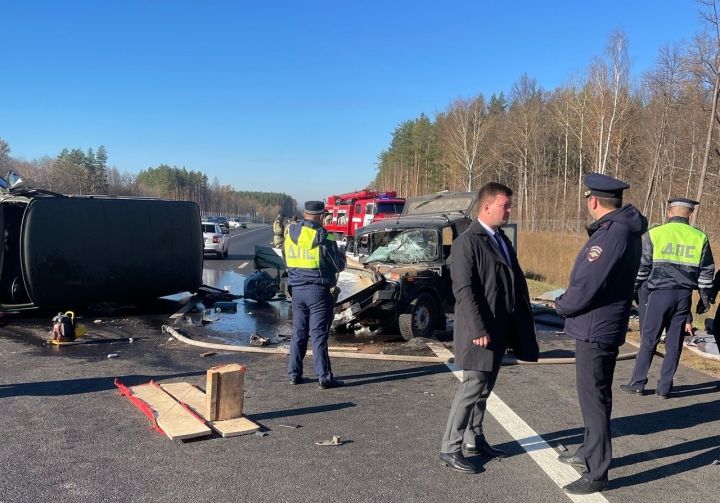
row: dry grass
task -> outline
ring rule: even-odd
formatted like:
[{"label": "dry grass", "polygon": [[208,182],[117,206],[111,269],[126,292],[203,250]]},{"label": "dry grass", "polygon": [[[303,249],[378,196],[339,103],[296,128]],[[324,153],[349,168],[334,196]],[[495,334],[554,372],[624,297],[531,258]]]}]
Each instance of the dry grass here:
[{"label": "dry grass", "polygon": [[545,232],[521,231],[518,235],[518,251],[520,263],[528,279],[555,286],[545,289],[549,290],[560,287],[566,287],[575,258],[587,238],[587,234],[580,234]]}]

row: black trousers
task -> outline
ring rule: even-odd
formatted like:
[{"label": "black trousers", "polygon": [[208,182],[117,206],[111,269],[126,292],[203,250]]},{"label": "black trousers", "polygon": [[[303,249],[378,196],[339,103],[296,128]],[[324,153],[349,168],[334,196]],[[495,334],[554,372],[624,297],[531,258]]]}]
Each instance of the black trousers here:
[{"label": "black trousers", "polygon": [[583,474],[583,478],[594,481],[607,480],[609,467],[612,457],[610,422],[612,407],[612,385],[615,366],[619,350],[617,346],[603,343],[593,343],[576,340],[576,370],[577,392],[584,423],[584,440],[576,454],[585,460],[588,472]]},{"label": "black trousers", "polygon": [[667,395],[672,388],[674,376],[678,366],[684,339],[684,326],[691,308],[691,290],[655,290],[649,291],[643,287],[639,293],[639,307],[641,338],[641,346],[636,359],[630,384],[634,388],[643,389],[648,381],[648,374],[655,350],[660,340],[662,332],[666,331],[665,347],[666,353],[661,366],[661,374],[656,386],[656,393],[660,395]]}]

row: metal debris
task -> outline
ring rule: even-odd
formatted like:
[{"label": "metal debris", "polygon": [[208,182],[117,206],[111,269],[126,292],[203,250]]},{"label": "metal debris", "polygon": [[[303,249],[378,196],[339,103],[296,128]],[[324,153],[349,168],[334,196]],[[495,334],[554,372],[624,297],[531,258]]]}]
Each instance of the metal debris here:
[{"label": "metal debris", "polygon": [[261,336],[255,332],[253,332],[250,336],[249,342],[250,346],[266,346],[270,344],[270,339],[265,337]]},{"label": "metal debris", "polygon": [[341,439],[341,437],[333,435],[332,439],[328,440],[320,441],[315,442],[315,445],[322,446],[337,446],[342,445],[346,442]]}]

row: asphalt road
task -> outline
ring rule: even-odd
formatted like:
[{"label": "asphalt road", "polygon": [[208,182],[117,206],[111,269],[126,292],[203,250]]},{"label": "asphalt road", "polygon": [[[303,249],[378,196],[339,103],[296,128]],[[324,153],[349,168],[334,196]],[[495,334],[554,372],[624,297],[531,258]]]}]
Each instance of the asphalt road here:
[{"label": "asphalt road", "polygon": [[[581,441],[581,420],[574,387],[575,365],[512,366],[502,368],[494,396],[509,407],[512,414],[494,404],[485,419],[488,440],[511,453],[504,461],[474,460],[485,469],[475,476],[452,472],[437,461],[440,438],[458,379],[444,365],[334,359],[333,372],[349,384],[342,389],[320,390],[314,382],[292,387],[287,382],[285,356],[223,353],[203,359],[203,350],[169,339],[159,331],[169,312],[138,315],[118,314],[85,319],[99,343],[57,348],[43,344],[50,320],[6,320],[0,331],[0,423],[3,428],[0,450],[0,502],[76,501],[325,502],[466,502],[571,501],[556,484],[552,465],[541,466],[527,453],[542,449],[542,439],[553,447],[560,443],[571,449]],[[614,451],[610,488],[602,496],[612,502],[715,502],[720,492],[720,466],[711,463],[720,457],[720,407],[718,381],[683,367],[677,375],[675,392],[669,400],[615,393],[613,417]],[[247,364],[245,412],[264,427],[268,436],[217,437],[183,443],[173,442],[149,428],[147,419],[114,389],[114,377],[129,385],[154,381],[186,381],[203,387],[206,368],[231,361]],[[208,260],[205,268],[233,275],[243,273],[251,241],[272,236],[268,228],[235,232],[228,260]],[[616,385],[625,381],[632,370],[632,360],[617,363]],[[543,351],[558,351],[567,341],[544,334]],[[537,435],[513,438],[518,417]],[[338,435],[348,443],[337,447],[320,447],[314,443]],[[651,384],[658,375],[659,361],[651,368]],[[120,338],[134,337],[132,344]],[[306,371],[312,376],[310,359]]]}]

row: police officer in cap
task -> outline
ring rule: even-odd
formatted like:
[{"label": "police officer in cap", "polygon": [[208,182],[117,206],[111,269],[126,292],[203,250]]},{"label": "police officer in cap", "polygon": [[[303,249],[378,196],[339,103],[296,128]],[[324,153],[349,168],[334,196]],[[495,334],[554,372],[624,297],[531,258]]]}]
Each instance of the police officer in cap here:
[{"label": "police officer in cap", "polygon": [[648,379],[648,372],[662,332],[666,331],[665,347],[666,351],[655,393],[659,398],[667,398],[670,392],[682,349],[686,321],[691,312],[691,298],[693,290],[699,290],[700,298],[696,308],[698,315],[708,311],[714,299],[713,284],[714,260],[707,236],[701,231],[690,225],[689,219],[699,202],[684,198],[673,198],[668,201],[667,223],[651,228],[643,238],[641,265],[635,283],[638,299],[641,339],[641,347],[638,353],[630,382],[619,387],[625,392],[643,396]]},{"label": "police officer in cap", "polygon": [[641,251],[641,236],[647,229],[647,221],[633,205],[622,205],[622,195],[628,184],[603,174],[591,173],[585,176],[587,208],[594,221],[587,229],[589,238],[576,258],[566,291],[555,303],[558,314],[565,317],[565,333],[575,339],[577,393],[585,427],[583,444],[574,452],[560,455],[559,460],[564,463],[579,466],[585,469],[580,479],[567,485],[562,489],[571,494],[589,494],[607,488],[608,470],[612,457],[610,426],[612,403],[612,380],[619,348],[625,341],[634,289],[634,279],[639,268]]},{"label": "police officer in cap", "polygon": [[325,207],[323,201],[307,201],[304,210],[304,220],[291,223],[284,242],[283,251],[288,273],[288,288],[292,297],[293,331],[291,340],[288,373],[291,385],[303,383],[303,360],[306,354],[308,339],[312,340],[315,371],[322,389],[342,386],[342,382],[334,378],[331,368],[328,351],[328,337],[333,314],[333,298],[331,292],[337,281],[337,274],[345,268],[346,262],[344,254],[340,252],[334,238],[322,226],[322,218]]}]

